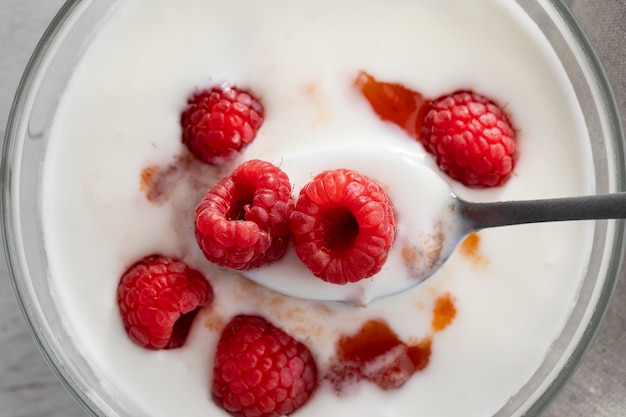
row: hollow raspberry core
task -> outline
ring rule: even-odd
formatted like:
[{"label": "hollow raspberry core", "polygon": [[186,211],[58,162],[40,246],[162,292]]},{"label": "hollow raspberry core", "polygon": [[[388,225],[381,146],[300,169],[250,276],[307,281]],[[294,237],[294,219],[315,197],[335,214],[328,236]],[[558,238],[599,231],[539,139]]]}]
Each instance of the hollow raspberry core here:
[{"label": "hollow raspberry core", "polygon": [[293,237],[296,254],[313,274],[325,281],[337,284],[344,284],[370,277],[379,271],[387,258],[388,252],[394,239],[396,225],[393,207],[382,187],[371,179],[355,171],[344,169],[321,172],[301,190],[292,215],[290,225]]},{"label": "hollow raspberry core", "polygon": [[245,220],[246,213],[249,209],[253,202],[253,192],[249,190],[245,189],[233,189],[233,203],[226,213],[225,218],[232,221],[241,221]]},{"label": "hollow raspberry core", "polygon": [[322,218],[321,225],[324,245],[334,251],[344,251],[354,244],[359,232],[359,225],[354,215],[349,210],[344,207],[339,206],[329,210],[321,215]]},{"label": "hollow raspberry core", "polygon": [[238,270],[243,270],[259,267],[282,257],[288,245],[290,236],[289,219],[293,206],[289,179],[283,171],[269,162],[258,160],[250,160],[237,167],[231,175],[220,180],[209,190],[196,209],[195,233],[198,244],[208,260],[218,265]]}]

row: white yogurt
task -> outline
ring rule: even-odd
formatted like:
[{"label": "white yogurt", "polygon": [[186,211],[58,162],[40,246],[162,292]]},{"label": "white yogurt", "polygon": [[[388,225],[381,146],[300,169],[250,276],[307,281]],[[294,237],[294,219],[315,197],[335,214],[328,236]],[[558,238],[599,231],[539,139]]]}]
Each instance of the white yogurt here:
[{"label": "white yogurt", "polygon": [[[355,332],[368,318],[383,318],[407,343],[433,336],[431,363],[398,391],[385,392],[365,382],[349,396],[340,398],[324,383],[297,416],[380,416],[485,417],[497,412],[534,373],[568,316],[587,264],[592,225],[586,222],[518,226],[480,232],[479,253],[469,257],[458,251],[436,275],[411,291],[373,302],[366,308],[288,298],[207,264],[193,238],[193,209],[203,193],[182,178],[165,201],[149,202],[140,186],[142,171],[149,166],[168,166],[181,152],[179,114],[192,90],[227,81],[253,90],[263,101],[267,115],[261,131],[239,160],[259,158],[278,163],[292,155],[338,145],[387,146],[431,158],[399,129],[380,121],[352,84],[359,70],[365,70],[382,80],[397,81],[432,98],[459,88],[471,88],[505,105],[517,128],[520,158],[510,181],[503,188],[473,191],[451,183],[458,196],[484,201],[582,195],[593,190],[590,152],[581,114],[564,73],[540,32],[517,6],[506,0],[388,0],[384,2],[349,0],[258,1],[244,0],[127,0],[89,45],[60,104],[50,136],[43,187],[43,221],[54,289],[70,333],[105,385],[134,415],[203,417],[227,415],[210,400],[211,363],[220,327],[235,313],[261,314],[310,346],[322,371],[333,356],[338,336]],[[206,273],[215,289],[216,301],[199,314],[185,348],[151,353],[134,345],[124,332],[114,299],[119,276],[136,259],[155,252],[176,256]],[[433,334],[431,323],[435,299],[448,292],[456,302],[457,318],[443,331]],[[228,171],[200,170],[207,186]]]}]

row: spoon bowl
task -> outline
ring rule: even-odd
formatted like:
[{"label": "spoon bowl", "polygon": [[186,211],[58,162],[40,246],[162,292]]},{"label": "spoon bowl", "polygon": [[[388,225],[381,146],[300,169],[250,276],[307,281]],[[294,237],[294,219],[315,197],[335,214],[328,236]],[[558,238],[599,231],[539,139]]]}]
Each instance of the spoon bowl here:
[{"label": "spoon bowl", "polygon": [[487,228],[541,222],[626,218],[626,193],[548,199],[483,203],[470,202],[457,197],[426,156],[392,148],[361,148],[335,148],[285,157],[279,164],[291,179],[296,193],[317,174],[325,170],[343,168],[355,170],[381,183],[387,192],[396,212],[397,233],[386,262],[381,271],[373,276],[354,283],[339,285],[326,282],[314,276],[298,258],[293,248],[289,248],[283,258],[269,265],[243,272],[246,277],[264,286],[287,295],[311,300],[338,301],[364,306],[375,299],[398,293],[412,288],[434,274],[452,254],[458,245],[471,233]]},{"label": "spoon bowl", "polygon": [[449,256],[455,247],[458,223],[454,222],[455,200],[448,185],[428,163],[422,155],[412,154],[399,149],[359,147],[359,148],[336,148],[284,157],[281,161],[275,161],[289,177],[293,185],[295,194],[317,174],[325,170],[341,168],[352,169],[377,181],[384,186],[396,213],[397,233],[386,262],[381,271],[373,276],[354,283],[339,285],[326,282],[314,276],[298,258],[293,247],[289,247],[284,257],[266,266],[244,272],[245,276],[262,285],[288,295],[306,299],[348,302],[359,305],[365,305],[374,299],[403,291],[416,285],[435,267],[442,255]]}]

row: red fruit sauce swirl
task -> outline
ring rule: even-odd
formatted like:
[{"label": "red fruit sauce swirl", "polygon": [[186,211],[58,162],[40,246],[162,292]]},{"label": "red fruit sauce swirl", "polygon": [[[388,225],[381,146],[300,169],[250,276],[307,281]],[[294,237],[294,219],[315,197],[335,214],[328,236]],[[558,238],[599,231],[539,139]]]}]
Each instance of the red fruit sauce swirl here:
[{"label": "red fruit sauce swirl", "polygon": [[409,344],[401,340],[388,323],[380,319],[373,319],[365,322],[359,331],[351,335],[344,335],[338,340],[336,348],[336,358],[331,364],[325,376],[339,395],[359,381],[367,380],[378,385],[385,390],[397,389],[403,385],[416,373],[427,367],[430,359],[432,344],[432,334],[442,331],[450,325],[456,316],[457,311],[452,296],[447,293],[437,298],[433,310],[433,317],[431,323],[432,333],[417,343]]},{"label": "red fruit sauce swirl", "polygon": [[400,84],[379,81],[365,71],[360,71],[355,81],[356,86],[368,101],[375,112],[382,120],[391,122],[397,125],[403,129],[412,137],[418,140],[420,139],[422,123],[425,115],[429,110],[431,101],[425,98],[422,94],[411,90]]}]

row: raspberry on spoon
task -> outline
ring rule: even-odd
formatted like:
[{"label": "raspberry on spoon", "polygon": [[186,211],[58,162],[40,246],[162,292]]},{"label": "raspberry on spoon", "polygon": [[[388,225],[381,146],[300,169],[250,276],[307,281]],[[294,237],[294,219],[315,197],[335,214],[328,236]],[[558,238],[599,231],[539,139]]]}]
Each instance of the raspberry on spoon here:
[{"label": "raspberry on spoon", "polygon": [[243,270],[259,267],[278,259],[284,254],[290,239],[289,217],[293,208],[290,180],[285,173],[273,164],[259,160],[249,160],[237,167],[230,176],[222,179],[208,191],[196,209],[195,226],[196,239],[206,258],[215,264],[238,270]]},{"label": "raspberry on spoon", "polygon": [[118,308],[125,328],[130,338],[139,345],[148,349],[172,349],[183,345],[199,307],[211,303],[214,295],[211,285],[200,272],[191,268],[181,261],[160,255],[152,255],[139,260],[125,271],[120,280],[117,291]]},{"label": "raspberry on spoon", "polygon": [[263,122],[264,112],[262,104],[249,92],[233,87],[214,87],[208,90],[198,91],[189,98],[186,106],[181,115],[180,121],[182,128],[182,140],[192,154],[205,163],[215,165],[219,165],[232,160],[254,139]]},{"label": "raspberry on spoon", "polygon": [[396,227],[395,216],[392,205],[382,187],[367,177],[351,170],[338,169],[320,173],[309,183],[302,188],[291,218],[291,229],[294,240],[296,254],[314,275],[325,281],[337,284],[344,284],[370,277],[379,271],[383,265],[395,236]]},{"label": "raspberry on spoon", "polygon": [[317,366],[309,349],[285,332],[259,316],[239,315],[232,319],[223,330],[216,349],[211,390],[214,401],[221,407],[235,416],[248,417],[275,417],[289,415],[306,403],[317,386]]}]

